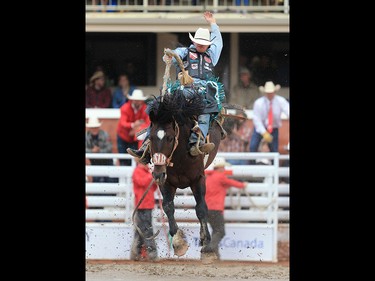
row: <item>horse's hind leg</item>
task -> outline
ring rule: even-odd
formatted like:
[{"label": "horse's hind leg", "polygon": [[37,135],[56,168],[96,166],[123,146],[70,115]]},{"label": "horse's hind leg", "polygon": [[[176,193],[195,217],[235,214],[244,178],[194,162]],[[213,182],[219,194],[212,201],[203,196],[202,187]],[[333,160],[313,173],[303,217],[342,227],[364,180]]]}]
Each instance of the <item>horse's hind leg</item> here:
[{"label": "horse's hind leg", "polygon": [[196,202],[195,211],[196,209],[196,214],[200,222],[200,244],[202,247],[201,252],[202,254],[206,253],[210,253],[214,252],[210,246],[211,236],[208,229],[208,224],[207,220],[208,214],[208,210],[207,205],[205,199],[205,179],[204,176],[196,186],[191,186]]},{"label": "horse's hind leg", "polygon": [[[204,199],[205,192],[193,192],[196,199],[196,213],[198,218],[200,222],[200,245],[202,246],[201,253],[201,259],[202,263],[207,263],[205,264],[211,263],[218,259],[219,259],[218,251],[211,242],[211,236],[208,229],[208,211],[206,203]],[[214,235],[212,238],[215,239]],[[205,186],[204,189],[205,191]]]},{"label": "horse's hind leg", "polygon": [[188,249],[188,243],[186,242],[186,238],[182,230],[178,228],[174,215],[175,211],[174,202],[174,197],[176,192],[176,188],[174,188],[165,183],[165,185],[160,189],[163,196],[163,209],[166,214],[168,218],[169,226],[169,232],[172,237],[172,243],[174,250],[174,254],[178,256],[184,255]]}]

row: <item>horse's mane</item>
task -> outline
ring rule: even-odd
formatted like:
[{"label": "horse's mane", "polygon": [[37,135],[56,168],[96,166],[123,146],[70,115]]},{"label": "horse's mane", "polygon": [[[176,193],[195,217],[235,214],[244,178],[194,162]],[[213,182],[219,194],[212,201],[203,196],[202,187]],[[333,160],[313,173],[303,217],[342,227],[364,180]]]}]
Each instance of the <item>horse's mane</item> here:
[{"label": "horse's mane", "polygon": [[189,118],[200,115],[205,107],[203,96],[196,91],[187,99],[184,95],[182,89],[177,89],[171,93],[168,93],[162,96],[157,97],[153,96],[153,101],[149,105],[148,111],[151,122],[156,122],[160,124],[166,124],[171,122],[174,120],[180,125],[184,125]]}]

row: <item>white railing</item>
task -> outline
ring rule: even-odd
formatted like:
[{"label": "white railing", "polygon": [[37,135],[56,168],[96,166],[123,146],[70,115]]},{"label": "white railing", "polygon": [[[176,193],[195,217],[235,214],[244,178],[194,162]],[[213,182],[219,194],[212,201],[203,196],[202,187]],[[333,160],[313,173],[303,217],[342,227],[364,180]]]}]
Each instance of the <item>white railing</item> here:
[{"label": "white railing", "polygon": [[[227,260],[248,260],[257,261],[261,255],[264,261],[277,262],[279,226],[279,221],[289,223],[289,184],[279,183],[279,177],[289,177],[289,168],[279,167],[279,158],[288,159],[290,155],[282,156],[277,153],[219,153],[218,156],[222,156],[228,159],[248,159],[267,158],[273,160],[274,165],[233,165],[229,168],[231,177],[244,180],[248,179],[249,183],[245,189],[229,188],[225,201],[224,218],[226,222],[226,241],[245,241],[249,242],[262,241],[261,248],[244,249],[240,247],[233,248],[223,242],[222,259]],[[86,176],[101,176],[118,177],[118,183],[86,183],[86,196],[88,208],[86,212],[86,259],[129,259],[130,247],[134,231],[131,219],[134,208],[134,199],[131,176],[136,162],[132,159],[132,166],[86,166]],[[190,188],[178,189],[174,200],[175,206],[175,217],[180,228],[185,229],[189,242],[189,250],[186,258],[200,259],[200,248],[196,242],[199,237],[199,224],[195,211],[195,201]],[[167,235],[168,229],[167,219],[161,207],[162,198],[158,189],[154,194],[157,203],[153,211],[153,224],[156,229],[161,229],[165,235],[159,235],[156,240],[161,258],[170,258],[172,252]],[[88,158],[134,159],[126,154],[86,154]],[[250,177],[260,177],[265,179],[259,182],[252,182]]]},{"label": "white railing", "polygon": [[[119,119],[121,114],[120,109],[116,108],[85,108],[85,117],[88,118],[95,116],[99,118],[100,119]],[[246,113],[248,119],[253,119],[253,110],[249,109],[245,109],[245,113]],[[282,120],[287,120],[289,119],[284,112],[280,115]],[[236,110],[232,109],[228,109],[225,111],[229,114],[235,114]],[[284,155],[280,155],[281,158]]]},{"label": "white railing", "polygon": [[171,12],[196,12],[208,10],[219,12],[276,12],[282,12],[288,15],[289,11],[289,0],[285,0],[279,4],[279,1],[275,0],[273,4],[268,0],[264,3],[260,0],[255,1],[251,0],[249,1],[249,5],[245,5],[243,0],[240,5],[236,5],[236,0],[229,1],[225,0],[214,0],[196,1],[197,5],[193,5],[191,0],[171,0],[168,6],[165,1],[160,1],[161,3],[157,4],[155,0],[149,0],[139,1],[135,0],[131,1],[127,0],[119,0],[115,1],[109,0],[107,5],[101,5],[101,0],[86,0],[86,12],[155,12],[159,11],[162,12],[166,11]]},{"label": "white railing", "polygon": [[[254,221],[272,221],[272,212],[268,212],[271,208],[276,206],[276,216],[279,221],[289,222],[289,184],[279,184],[279,177],[289,177],[289,167],[279,167],[279,158],[288,159],[290,155],[280,155],[277,153],[235,153],[219,152],[217,156],[222,156],[228,159],[248,159],[268,158],[274,160],[274,165],[233,165],[229,168],[232,172],[231,177],[241,180],[249,181],[249,185],[243,190],[235,188],[231,188],[228,192],[225,202],[225,208],[224,216],[227,221],[249,222]],[[132,166],[86,166],[86,176],[107,176],[113,178],[118,178],[118,183],[102,183],[86,182],[86,189],[88,209],[86,209],[86,220],[90,221],[101,220],[113,221],[118,222],[131,223],[131,218],[134,207],[134,197],[132,189],[132,181],[131,176],[135,166],[135,161],[130,155],[124,154],[93,154],[87,153],[86,158],[99,158],[132,159]],[[182,221],[197,221],[194,208],[195,201],[190,188],[177,190],[175,199],[176,213],[176,219]],[[276,194],[267,191],[269,187],[276,186]],[[250,182],[255,178],[264,178],[263,182]],[[155,214],[160,214],[158,203],[155,207]],[[159,193],[155,192],[155,200],[161,199]],[[160,217],[155,216],[155,222],[160,222]],[[89,209],[93,207],[102,209]]]}]

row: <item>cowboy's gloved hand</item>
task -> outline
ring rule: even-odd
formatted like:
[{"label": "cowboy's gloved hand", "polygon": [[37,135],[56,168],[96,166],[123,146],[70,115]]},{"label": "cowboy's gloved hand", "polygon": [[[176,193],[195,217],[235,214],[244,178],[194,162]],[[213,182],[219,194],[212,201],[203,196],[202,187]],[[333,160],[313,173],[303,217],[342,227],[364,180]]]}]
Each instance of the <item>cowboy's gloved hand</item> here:
[{"label": "cowboy's gloved hand", "polygon": [[171,63],[172,61],[172,57],[166,54],[163,56],[163,61],[166,63]]},{"label": "cowboy's gloved hand", "polygon": [[265,131],[262,135],[265,142],[270,143],[272,142],[273,138],[273,137],[270,133],[266,131],[266,133]]}]

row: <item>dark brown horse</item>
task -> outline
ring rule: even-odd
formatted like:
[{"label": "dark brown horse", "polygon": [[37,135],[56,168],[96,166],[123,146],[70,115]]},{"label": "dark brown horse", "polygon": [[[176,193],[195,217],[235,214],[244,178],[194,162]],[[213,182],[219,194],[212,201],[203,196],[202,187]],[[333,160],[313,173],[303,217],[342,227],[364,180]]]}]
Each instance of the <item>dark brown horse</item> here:
[{"label": "dark brown horse", "polygon": [[207,218],[208,209],[205,200],[205,193],[206,189],[204,168],[208,167],[215,157],[222,137],[221,123],[213,119],[208,133],[209,141],[215,144],[215,149],[207,155],[202,154],[194,157],[189,154],[189,136],[194,125],[194,117],[198,116],[204,108],[203,96],[198,93],[187,100],[181,90],[177,90],[171,94],[167,94],[157,98],[149,106],[149,114],[151,122],[150,141],[150,147],[152,159],[154,166],[153,177],[158,184],[163,197],[163,209],[168,218],[169,224],[169,233],[173,237],[172,242],[175,255],[180,256],[184,255],[187,251],[188,247],[184,234],[177,224],[174,215],[175,210],[174,203],[174,199],[177,188],[183,189],[189,187],[191,188],[196,202],[195,210],[200,223],[200,234],[201,258],[210,257],[215,255],[213,250],[210,245],[211,237],[208,229]]}]

